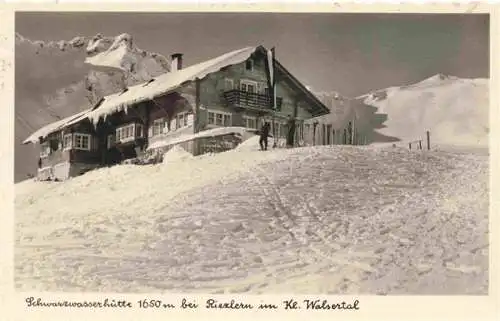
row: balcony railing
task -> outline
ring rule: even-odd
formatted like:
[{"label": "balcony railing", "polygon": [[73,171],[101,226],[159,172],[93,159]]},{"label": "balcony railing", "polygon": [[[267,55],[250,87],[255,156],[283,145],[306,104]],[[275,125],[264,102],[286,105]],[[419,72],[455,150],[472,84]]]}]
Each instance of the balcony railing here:
[{"label": "balcony railing", "polygon": [[[223,93],[225,99],[228,104],[234,107],[254,109],[265,110],[272,110],[272,101],[270,95],[254,93],[245,91],[237,90],[230,90]],[[282,97],[276,97],[276,107],[279,112],[281,109],[282,103]]]}]

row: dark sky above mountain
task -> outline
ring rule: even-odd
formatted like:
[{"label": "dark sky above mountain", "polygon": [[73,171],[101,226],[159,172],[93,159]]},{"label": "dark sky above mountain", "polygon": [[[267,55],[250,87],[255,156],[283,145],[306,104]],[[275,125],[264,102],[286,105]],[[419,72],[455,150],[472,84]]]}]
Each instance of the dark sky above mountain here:
[{"label": "dark sky above mountain", "polygon": [[317,91],[337,91],[344,95],[353,96],[386,87],[414,83],[438,73],[443,73],[466,78],[489,77],[489,15],[427,14],[392,14],[270,13],[98,13],[25,13],[16,15],[16,31],[33,40],[69,40],[76,36],[93,36],[99,32],[107,36],[115,36],[122,33],[131,33],[139,48],[167,55],[176,52],[184,52],[184,65],[190,65],[239,48],[261,44],[267,47],[275,46],[278,59],[300,80]]}]

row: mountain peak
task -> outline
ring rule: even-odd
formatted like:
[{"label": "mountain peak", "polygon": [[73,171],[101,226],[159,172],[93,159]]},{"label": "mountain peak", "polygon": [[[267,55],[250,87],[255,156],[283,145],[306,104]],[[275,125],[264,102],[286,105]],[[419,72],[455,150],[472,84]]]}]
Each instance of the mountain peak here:
[{"label": "mountain peak", "polygon": [[442,73],[438,73],[420,82],[421,83],[436,83],[448,80],[456,80],[460,78],[451,75],[447,75]]},{"label": "mountain peak", "polygon": [[109,68],[121,71],[127,73],[134,73],[139,61],[146,60],[153,60],[165,71],[170,71],[170,61],[163,56],[153,53],[149,53],[136,47],[132,36],[126,32],[113,38],[109,37],[105,37],[101,34],[98,34],[89,40],[86,50],[88,56],[84,62],[96,68]]}]

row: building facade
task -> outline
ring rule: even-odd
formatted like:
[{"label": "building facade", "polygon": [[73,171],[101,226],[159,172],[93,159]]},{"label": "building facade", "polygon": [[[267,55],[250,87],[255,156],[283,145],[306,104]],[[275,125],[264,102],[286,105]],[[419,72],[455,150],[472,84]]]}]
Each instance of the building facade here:
[{"label": "building facade", "polygon": [[[275,90],[270,89],[268,51],[262,46],[238,50],[199,64],[183,68],[181,55],[175,54],[173,71],[104,98],[92,108],[44,127],[26,139],[25,143],[40,143],[41,149],[38,174],[38,178],[63,180],[98,167],[112,165],[159,151],[163,152],[178,143],[195,155],[206,152],[207,137],[197,139],[200,133],[216,128],[225,127],[245,128],[250,132],[258,130],[264,122],[270,122],[272,126],[271,132],[274,138],[284,138],[288,129],[287,120],[292,116],[295,120],[295,140],[298,145],[305,145],[309,137],[309,120],[329,113],[329,109],[322,103],[277,61],[273,60],[273,68],[275,80]],[[235,146],[238,142],[234,133],[228,132],[218,136],[225,146]]]}]

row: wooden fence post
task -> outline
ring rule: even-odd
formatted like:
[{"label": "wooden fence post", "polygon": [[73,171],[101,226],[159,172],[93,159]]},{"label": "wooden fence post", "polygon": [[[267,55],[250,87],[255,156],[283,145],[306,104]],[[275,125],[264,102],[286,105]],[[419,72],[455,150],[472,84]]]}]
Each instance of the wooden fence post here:
[{"label": "wooden fence post", "polygon": [[419,149],[422,150],[422,140],[419,140]]},{"label": "wooden fence post", "polygon": [[427,143],[427,149],[430,150],[430,131],[426,131]]},{"label": "wooden fence post", "polygon": [[409,144],[409,150],[411,150],[411,141]]}]

